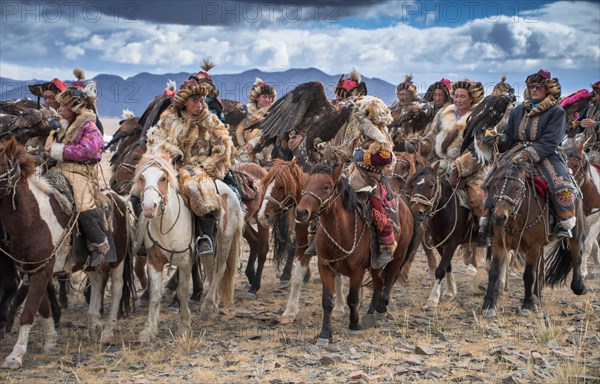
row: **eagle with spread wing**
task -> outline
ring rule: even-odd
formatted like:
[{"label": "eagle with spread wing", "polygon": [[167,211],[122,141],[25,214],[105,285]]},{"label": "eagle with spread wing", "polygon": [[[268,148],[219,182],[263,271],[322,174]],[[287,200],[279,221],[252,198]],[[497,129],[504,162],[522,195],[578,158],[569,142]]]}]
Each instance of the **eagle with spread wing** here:
[{"label": "eagle with spread wing", "polygon": [[29,138],[47,136],[51,130],[60,127],[59,117],[55,110],[49,109],[45,109],[41,110],[37,109],[37,103],[28,99],[12,100],[0,101],[0,138],[14,136],[20,143],[25,144]]},{"label": "eagle with spread wing", "polygon": [[258,129],[262,130],[262,136],[252,152],[257,153],[270,144],[274,144],[282,152],[290,151],[287,145],[287,140],[296,135],[301,135],[306,138],[306,146],[309,157],[315,149],[314,145],[317,138],[324,142],[328,141],[335,137],[341,127],[347,123],[351,115],[353,104],[350,99],[334,104],[328,100],[323,83],[316,81],[301,84],[276,101],[270,108],[265,118],[246,129]]},{"label": "eagle with spread wing", "polygon": [[506,76],[502,75],[500,82],[496,84],[491,94],[483,99],[475,108],[467,120],[467,125],[463,135],[463,142],[461,146],[461,154],[469,148],[479,163],[486,164],[492,161],[494,156],[494,148],[495,138],[501,133],[516,102],[515,89],[506,82]]}]

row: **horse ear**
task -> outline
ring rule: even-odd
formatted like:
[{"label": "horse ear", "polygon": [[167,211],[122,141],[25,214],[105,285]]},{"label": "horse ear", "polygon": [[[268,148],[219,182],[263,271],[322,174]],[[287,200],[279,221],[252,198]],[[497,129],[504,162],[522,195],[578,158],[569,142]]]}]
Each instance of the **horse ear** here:
[{"label": "horse ear", "polygon": [[332,179],[333,177],[334,182],[336,182],[339,180],[344,168],[344,166],[343,164],[339,164],[335,166],[335,167],[332,174]]},{"label": "horse ear", "polygon": [[5,147],[5,151],[8,157],[12,159],[15,155],[17,151],[18,143],[15,137],[11,136],[9,140],[6,142]]},{"label": "horse ear", "polygon": [[584,152],[584,140],[582,139],[578,141],[577,147],[577,151],[579,155],[582,155]]},{"label": "horse ear", "polygon": [[432,165],[432,167],[431,167],[435,175],[436,173],[436,176],[439,172],[440,164],[441,162],[438,160],[439,161],[435,161]]}]

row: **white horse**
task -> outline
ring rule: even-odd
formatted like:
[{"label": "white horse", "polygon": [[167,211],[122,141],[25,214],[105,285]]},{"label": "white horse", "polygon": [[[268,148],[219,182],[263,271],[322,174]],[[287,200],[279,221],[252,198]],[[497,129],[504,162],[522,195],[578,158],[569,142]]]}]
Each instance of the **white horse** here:
[{"label": "white horse", "polygon": [[[137,166],[132,192],[141,196],[143,215],[138,225],[138,243],[143,240],[147,253],[147,266],[150,290],[150,298],[148,319],[139,337],[139,342],[147,342],[157,337],[161,294],[162,272],[167,263],[179,267],[179,284],[176,291],[181,305],[179,314],[178,335],[190,334],[191,330],[191,321],[188,301],[190,294],[191,270],[194,259],[194,249],[193,214],[178,190],[178,183],[175,172],[167,158],[156,155],[146,154]],[[214,256],[202,257],[202,263],[206,272],[209,285],[201,310],[201,320],[216,317],[219,301],[217,290],[225,304],[232,304],[233,298],[235,268],[241,248],[240,244],[243,228],[243,214],[240,204],[232,190],[220,180],[216,182],[222,202],[222,213],[218,220],[217,232],[215,238],[216,250]]]}]

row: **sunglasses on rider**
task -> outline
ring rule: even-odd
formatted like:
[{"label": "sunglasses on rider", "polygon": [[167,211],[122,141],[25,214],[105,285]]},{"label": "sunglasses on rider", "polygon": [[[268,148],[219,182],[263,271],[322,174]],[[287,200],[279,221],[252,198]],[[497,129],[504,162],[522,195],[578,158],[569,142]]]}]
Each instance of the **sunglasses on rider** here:
[{"label": "sunglasses on rider", "polygon": [[540,89],[544,87],[544,85],[539,83],[531,83],[533,84],[529,84],[528,83],[527,88],[532,89]]}]

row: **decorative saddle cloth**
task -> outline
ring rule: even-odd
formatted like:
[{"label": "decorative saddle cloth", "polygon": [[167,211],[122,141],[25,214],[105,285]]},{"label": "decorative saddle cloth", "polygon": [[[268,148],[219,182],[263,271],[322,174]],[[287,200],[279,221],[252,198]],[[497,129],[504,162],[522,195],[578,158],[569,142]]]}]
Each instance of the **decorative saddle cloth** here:
[{"label": "decorative saddle cloth", "polygon": [[258,184],[258,179],[247,173],[239,170],[231,170],[235,184],[235,186],[238,190],[242,201],[248,201],[256,199],[259,195]]}]

